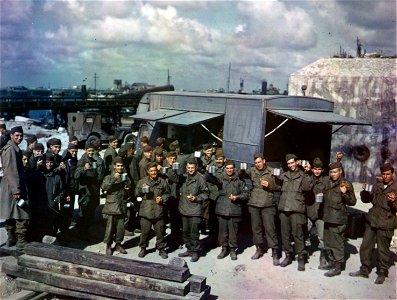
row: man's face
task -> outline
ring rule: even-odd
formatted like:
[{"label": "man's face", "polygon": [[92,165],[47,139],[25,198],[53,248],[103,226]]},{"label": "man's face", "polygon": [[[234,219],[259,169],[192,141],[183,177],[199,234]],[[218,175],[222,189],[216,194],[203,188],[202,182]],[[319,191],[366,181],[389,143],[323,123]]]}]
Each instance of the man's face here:
[{"label": "man's face", "polygon": [[90,158],[92,158],[94,154],[94,148],[87,148],[89,149],[85,149],[87,150],[85,151],[87,156]]},{"label": "man's face", "polygon": [[258,170],[262,170],[264,167],[265,161],[266,160],[259,157],[255,159],[254,162],[255,166]]},{"label": "man's face", "polygon": [[10,135],[11,137],[12,142],[13,142],[18,145],[22,142],[23,138],[23,133],[18,132],[14,132],[16,133]]},{"label": "man's face", "polygon": [[393,172],[391,170],[387,170],[389,171],[382,172],[382,179],[384,184],[386,185],[391,181],[393,180]]},{"label": "man's face", "polygon": [[290,171],[294,172],[297,168],[297,161],[296,163],[295,159],[291,159],[287,161],[287,165]]},{"label": "man's face", "polygon": [[322,168],[313,168],[312,171],[315,177],[318,177],[322,174],[323,170]]},{"label": "man's face", "polygon": [[152,156],[152,151],[147,151],[149,152],[144,152],[144,156],[148,159],[150,160]]},{"label": "man's face", "polygon": [[61,145],[51,145],[50,148],[52,152],[56,155],[59,154],[61,147]]},{"label": "man's face", "polygon": [[226,164],[225,169],[227,176],[232,176],[234,174],[235,168],[233,164],[229,165],[227,165]]},{"label": "man's face", "polygon": [[42,155],[43,154],[43,150],[33,150],[34,159],[35,158],[36,158]]},{"label": "man's face", "polygon": [[166,159],[169,166],[173,166],[171,165],[176,162],[176,157],[172,156],[168,157]]},{"label": "man's face", "polygon": [[223,166],[224,162],[224,157],[220,156],[222,157],[217,157],[215,162],[217,167],[220,168]]},{"label": "man's face", "polygon": [[196,164],[192,164],[188,163],[186,167],[186,168],[188,175],[192,176],[193,175],[196,173],[197,168]]},{"label": "man's face", "polygon": [[158,172],[157,167],[152,167],[147,170],[148,176],[151,178],[149,179],[155,180],[157,177]]},{"label": "man's face", "polygon": [[27,167],[29,162],[29,158],[28,157],[24,155],[22,159],[23,165],[25,167]]},{"label": "man's face", "polygon": [[116,149],[118,145],[118,140],[115,140],[111,142],[110,141],[109,145],[111,148]]},{"label": "man's face", "polygon": [[163,159],[163,155],[156,155],[156,163],[161,164],[162,164],[164,157]]},{"label": "man's face", "polygon": [[45,164],[47,170],[52,170],[54,166],[54,162],[52,161],[46,161]]},{"label": "man's face", "polygon": [[336,181],[341,177],[342,173],[342,172],[340,168],[336,168],[331,170],[330,169],[329,175],[330,173],[330,177],[332,181]]},{"label": "man's face", "polygon": [[204,151],[205,156],[209,158],[212,156],[212,149],[208,149]]},{"label": "man's face", "polygon": [[114,166],[115,172],[121,174],[123,173],[123,164],[121,163],[115,163]]},{"label": "man's face", "polygon": [[72,158],[78,157],[77,156],[77,154],[78,150],[76,149],[68,149],[68,151],[70,154]]}]

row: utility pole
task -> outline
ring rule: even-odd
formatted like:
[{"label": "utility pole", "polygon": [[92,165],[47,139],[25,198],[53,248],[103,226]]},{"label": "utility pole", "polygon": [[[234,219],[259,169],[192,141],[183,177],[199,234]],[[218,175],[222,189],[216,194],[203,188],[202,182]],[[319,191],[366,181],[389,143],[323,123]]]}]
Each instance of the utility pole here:
[{"label": "utility pole", "polygon": [[231,63],[229,63],[228,75],[227,82],[227,93],[231,92],[230,91],[230,83],[231,77],[230,79],[231,73]]},{"label": "utility pole", "polygon": [[94,91],[96,96],[97,92],[96,90],[97,90],[96,86],[97,82],[98,77],[99,78],[95,72],[93,79],[94,77]]},{"label": "utility pole", "polygon": [[171,84],[171,77],[169,71],[169,69],[167,69],[167,85],[170,86]]}]

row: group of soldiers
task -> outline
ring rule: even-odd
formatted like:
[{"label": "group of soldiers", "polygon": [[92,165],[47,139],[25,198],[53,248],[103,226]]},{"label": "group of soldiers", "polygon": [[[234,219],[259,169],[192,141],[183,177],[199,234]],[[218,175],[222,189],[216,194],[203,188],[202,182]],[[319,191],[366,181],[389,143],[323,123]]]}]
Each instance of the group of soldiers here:
[{"label": "group of soldiers", "polygon": [[[101,144],[96,140],[89,140],[85,145],[85,153],[77,160],[77,140],[72,138],[63,155],[58,154],[61,148],[59,139],[51,139],[44,154],[44,146],[30,139],[33,153],[23,152],[18,147],[23,138],[22,127],[13,127],[11,131],[11,139],[1,151],[3,175],[1,183],[1,217],[7,219],[8,244],[16,243],[17,249],[22,250],[28,240],[26,236],[29,228],[32,232],[30,240],[39,238],[44,234],[57,235],[61,238],[68,233],[74,205],[74,197],[78,194],[79,214],[76,227],[79,237],[86,240],[102,195],[107,198],[101,212],[107,219],[104,241],[106,254],[111,255],[114,250],[127,254],[122,244],[125,234],[133,234],[134,229],[140,228],[139,257],[145,257],[152,232],[156,235],[156,248],[160,257],[167,259],[170,247],[185,244],[186,251],[178,254],[195,262],[199,259],[201,251],[200,230],[209,230],[209,235],[216,236],[221,250],[217,258],[222,259],[230,255],[231,260],[236,260],[239,246],[239,228],[245,216],[244,211],[248,208],[254,244],[257,248],[251,259],[258,260],[271,248],[273,266],[287,267],[297,257],[299,271],[304,271],[308,255],[306,246],[310,231],[315,233],[320,251],[319,269],[326,270],[324,276],[331,277],[341,274],[345,264],[344,249],[346,227],[348,222],[347,206],[356,205],[356,199],[352,183],[345,178],[340,155],[328,166],[329,175],[324,174],[325,166],[318,156],[312,162],[301,160],[294,154],[287,154],[285,158],[287,169],[271,168],[262,153],[255,153],[251,168],[242,162],[237,169],[235,162],[226,158],[210,144],[203,145],[203,149],[187,156],[181,153],[178,141],[174,141],[165,147],[165,139],[158,138],[154,147],[150,146],[147,136],[140,139],[140,146],[137,151],[132,143],[118,148],[118,140],[112,136],[102,159],[99,153]],[[375,283],[382,284],[389,273],[389,247],[396,225],[397,195],[397,184],[394,179],[394,168],[389,162],[380,166],[381,177],[372,185],[364,186],[360,194],[362,202],[374,204],[366,217],[366,227],[360,251],[361,269],[348,275],[368,278],[371,268],[372,253],[376,243],[378,250],[378,275]],[[166,224],[170,224],[170,234],[166,236]],[[20,205],[21,198],[29,202]],[[286,254],[281,262],[281,250]]]}]

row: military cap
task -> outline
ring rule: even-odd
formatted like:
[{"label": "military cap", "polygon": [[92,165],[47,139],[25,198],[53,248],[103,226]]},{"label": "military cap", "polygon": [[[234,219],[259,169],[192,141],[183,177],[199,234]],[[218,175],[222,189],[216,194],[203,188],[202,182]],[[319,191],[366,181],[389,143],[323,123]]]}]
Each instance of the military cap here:
[{"label": "military cap", "polygon": [[114,140],[116,140],[118,139],[114,136],[112,134],[111,137],[110,135],[108,139],[109,143],[116,141]]},{"label": "military cap", "polygon": [[155,162],[149,162],[148,164],[147,162],[146,169],[149,170],[150,168],[157,167],[157,163]]},{"label": "military cap", "polygon": [[285,158],[287,162],[292,159],[296,160],[297,158],[298,157],[294,154],[287,154],[285,157]]},{"label": "military cap", "polygon": [[203,144],[203,148],[204,152],[206,150],[212,149],[212,148],[211,144]]},{"label": "military cap", "polygon": [[339,162],[334,162],[329,164],[329,169],[332,170],[338,168],[342,168],[342,164]]},{"label": "military cap", "polygon": [[315,157],[313,161],[313,167],[316,168],[323,168],[323,163],[319,157]]},{"label": "military cap", "polygon": [[113,162],[115,164],[119,163],[117,164],[123,164],[123,161],[122,157],[118,156],[116,156]]},{"label": "military cap", "polygon": [[22,133],[23,133],[23,129],[22,126],[16,126],[12,128],[11,128],[10,132],[12,133],[10,134],[13,134],[17,132]]}]

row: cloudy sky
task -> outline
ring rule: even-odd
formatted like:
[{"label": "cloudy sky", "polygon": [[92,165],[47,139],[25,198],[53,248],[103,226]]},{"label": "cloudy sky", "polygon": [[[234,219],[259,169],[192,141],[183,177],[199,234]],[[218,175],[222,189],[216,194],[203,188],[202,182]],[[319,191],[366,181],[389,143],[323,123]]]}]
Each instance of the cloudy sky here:
[{"label": "cloudy sky", "polygon": [[240,79],[244,79],[246,92],[259,88],[263,79],[285,90],[289,74],[319,59],[338,53],[341,46],[349,54],[356,55],[356,37],[360,38],[367,52],[382,52],[386,55],[396,55],[396,0],[344,1],[329,0],[319,1],[111,1],[79,1],[75,0],[59,1],[34,1],[0,0],[1,86],[24,85],[30,87],[67,87],[84,84],[90,88],[94,87],[94,73],[98,75],[97,88],[111,88],[115,79],[121,79],[123,83],[144,82],[163,86],[167,81],[167,70],[176,89],[201,90],[227,88],[229,64],[231,64],[230,81],[230,90],[238,91]]}]

